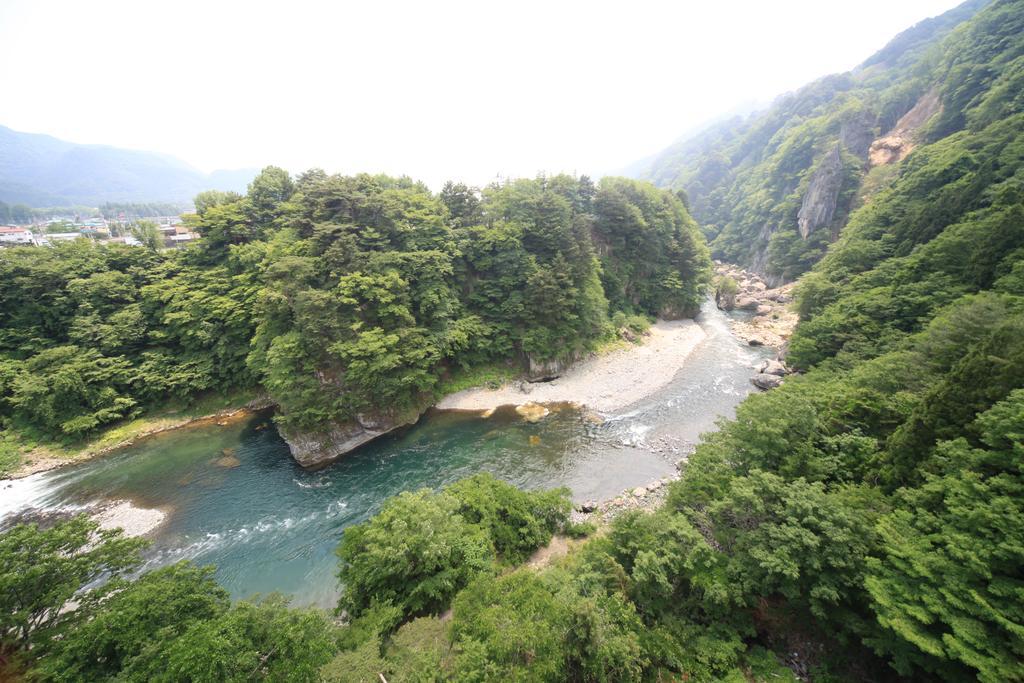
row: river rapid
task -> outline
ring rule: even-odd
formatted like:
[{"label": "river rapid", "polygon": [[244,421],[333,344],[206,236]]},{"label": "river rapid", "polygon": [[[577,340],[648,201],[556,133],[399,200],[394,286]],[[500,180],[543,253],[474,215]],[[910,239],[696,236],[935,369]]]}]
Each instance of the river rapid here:
[{"label": "river rapid", "polygon": [[131,500],[137,506],[165,510],[168,518],[150,537],[154,542],[146,555],[147,569],[186,559],[217,566],[216,579],[236,598],[276,592],[292,596],[296,605],[334,606],[338,593],[335,550],[344,528],[369,518],[389,496],[423,487],[437,488],[482,470],[528,490],[568,486],[575,500],[602,500],[675,472],[675,464],[720,417],[732,415],[736,405],[754,389],[750,383],[756,365],[772,351],[745,345],[729,331],[729,315],[707,303],[697,320],[707,335],[678,374],[662,390],[599,422],[589,413],[564,405],[536,425],[520,419],[511,408],[500,409],[485,420],[475,413],[430,410],[414,427],[380,438],[319,472],[308,472],[295,465],[267,413],[227,426],[210,425],[183,429],[146,439],[125,450],[77,465],[0,483],[0,527],[36,516],[73,512],[116,500]]}]

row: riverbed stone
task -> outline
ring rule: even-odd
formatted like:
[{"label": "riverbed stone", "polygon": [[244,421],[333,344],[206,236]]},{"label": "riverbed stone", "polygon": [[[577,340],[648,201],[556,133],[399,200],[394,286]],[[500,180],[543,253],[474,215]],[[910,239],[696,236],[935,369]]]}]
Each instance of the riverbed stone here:
[{"label": "riverbed stone", "polygon": [[529,402],[515,407],[515,412],[529,423],[536,423],[548,416],[550,412],[548,408],[538,403],[533,402]]},{"label": "riverbed stone", "polygon": [[756,310],[759,305],[759,301],[752,297],[743,296],[736,298],[735,307],[742,310]]},{"label": "riverbed stone", "polygon": [[217,466],[225,468],[234,468],[240,466],[241,462],[234,454],[228,454],[216,459],[214,462]]},{"label": "riverbed stone", "polygon": [[786,375],[790,372],[783,363],[774,359],[770,359],[763,362],[760,366],[759,373],[773,375],[781,377]]},{"label": "riverbed stone", "polygon": [[764,373],[759,373],[751,380],[754,385],[763,390],[768,390],[776,388],[782,384],[782,378],[778,376]]}]

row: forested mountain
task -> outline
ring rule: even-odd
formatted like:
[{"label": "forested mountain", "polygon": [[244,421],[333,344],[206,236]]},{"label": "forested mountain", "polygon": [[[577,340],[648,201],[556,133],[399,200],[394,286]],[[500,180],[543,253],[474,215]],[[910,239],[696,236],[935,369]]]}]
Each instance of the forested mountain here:
[{"label": "forested mountain", "polygon": [[255,175],[254,171],[217,171],[207,175],[170,156],[148,152],[121,149],[108,146],[74,144],[45,135],[22,133],[0,126],[0,201],[10,204],[18,203],[36,207],[59,206],[96,206],[108,202],[167,202],[188,203],[198,192],[209,189],[244,191],[247,183]]},{"label": "forested mountain", "polygon": [[958,130],[963,122],[955,119],[970,97],[961,90],[962,70],[956,69],[949,42],[988,0],[970,0],[950,11],[908,29],[851,72],[827,76],[779,99],[763,112],[722,122],[696,136],[672,146],[635,175],[661,186],[686,190],[692,211],[708,238],[715,257],[749,266],[775,282],[792,281],[817,261],[844,226],[852,210],[865,203],[895,176],[897,164],[917,146],[934,142]]}]

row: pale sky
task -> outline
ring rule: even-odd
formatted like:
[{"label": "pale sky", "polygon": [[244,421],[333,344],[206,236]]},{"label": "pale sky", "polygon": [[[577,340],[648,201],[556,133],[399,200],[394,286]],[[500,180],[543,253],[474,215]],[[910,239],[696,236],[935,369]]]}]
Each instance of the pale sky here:
[{"label": "pale sky", "polygon": [[411,175],[436,187],[449,177],[481,185],[496,177],[565,171],[601,175],[662,149],[689,128],[749,100],[767,100],[825,74],[848,70],[915,22],[954,7],[958,0],[751,0],[572,2],[519,0],[502,2],[361,1],[351,2],[94,1],[0,0],[0,123],[17,130],[44,133],[76,142],[104,144],[169,153],[203,170],[281,165],[294,173],[316,165],[330,172],[382,172]]}]

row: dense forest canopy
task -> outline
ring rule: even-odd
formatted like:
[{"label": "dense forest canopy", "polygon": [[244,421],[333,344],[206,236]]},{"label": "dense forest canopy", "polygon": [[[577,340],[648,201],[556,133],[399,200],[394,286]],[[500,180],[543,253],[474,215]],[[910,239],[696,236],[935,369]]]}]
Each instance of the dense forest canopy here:
[{"label": "dense forest canopy", "polygon": [[410,179],[379,176],[330,176],[316,169],[295,178],[272,166],[256,177],[246,194],[203,192],[187,222],[204,237],[194,248],[168,254],[134,247],[74,242],[48,249],[18,248],[0,251],[0,416],[6,428],[45,439],[78,438],[171,399],[186,401],[207,391],[262,385],[281,408],[281,424],[313,429],[363,413],[420,409],[433,401],[441,379],[461,370],[491,363],[574,358],[615,334],[612,322],[626,315],[678,317],[696,313],[709,277],[708,252],[693,220],[675,195],[632,180],[610,178],[595,185],[585,177],[558,176],[508,182],[478,190],[450,183],[438,195]]}]

